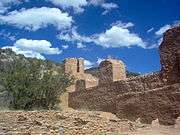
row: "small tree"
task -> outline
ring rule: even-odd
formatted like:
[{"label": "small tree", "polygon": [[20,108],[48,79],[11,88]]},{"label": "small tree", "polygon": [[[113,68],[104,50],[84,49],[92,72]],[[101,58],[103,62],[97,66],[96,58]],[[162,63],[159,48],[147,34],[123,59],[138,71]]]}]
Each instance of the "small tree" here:
[{"label": "small tree", "polygon": [[52,67],[54,65],[50,62],[43,63],[45,62],[35,59],[29,59],[28,62],[23,63],[22,61],[18,61],[14,62],[13,68],[11,68],[6,72],[3,75],[3,80],[4,84],[8,91],[12,94],[13,98],[13,99],[10,104],[10,107],[14,109],[22,109],[29,110],[37,108],[44,109],[55,109],[55,105],[59,102],[59,97],[73,81],[73,77],[72,79],[69,75],[62,73],[64,72],[60,69],[54,71]]}]

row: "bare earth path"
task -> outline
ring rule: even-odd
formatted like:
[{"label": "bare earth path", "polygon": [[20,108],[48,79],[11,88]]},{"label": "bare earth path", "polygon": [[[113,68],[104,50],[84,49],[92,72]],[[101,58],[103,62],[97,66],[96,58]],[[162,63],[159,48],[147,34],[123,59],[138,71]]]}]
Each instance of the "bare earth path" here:
[{"label": "bare earth path", "polygon": [[0,112],[0,135],[57,135],[180,135],[180,121],[177,121],[177,125],[169,127],[160,126],[156,123],[152,125],[148,125],[142,124],[138,122],[131,122],[127,120],[120,120],[114,115],[110,113],[99,112],[81,111],[69,110],[64,111],[39,111],[27,112],[19,111],[13,112],[9,111],[5,112]]}]

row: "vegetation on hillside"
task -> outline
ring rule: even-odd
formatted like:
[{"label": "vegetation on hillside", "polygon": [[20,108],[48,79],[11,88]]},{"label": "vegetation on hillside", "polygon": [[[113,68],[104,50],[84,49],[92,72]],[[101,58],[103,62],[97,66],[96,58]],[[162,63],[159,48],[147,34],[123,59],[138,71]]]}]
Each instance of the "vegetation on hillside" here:
[{"label": "vegetation on hillside", "polygon": [[3,84],[8,92],[12,94],[12,99],[10,102],[10,108],[15,109],[23,109],[27,110],[38,109],[54,109],[56,108],[59,101],[59,97],[66,89],[73,81],[73,78],[63,72],[62,68],[59,66],[55,66],[53,62],[48,61],[44,61],[35,59],[29,59],[22,57],[17,59],[15,59],[11,62],[11,66],[2,72],[1,73],[1,79]]}]

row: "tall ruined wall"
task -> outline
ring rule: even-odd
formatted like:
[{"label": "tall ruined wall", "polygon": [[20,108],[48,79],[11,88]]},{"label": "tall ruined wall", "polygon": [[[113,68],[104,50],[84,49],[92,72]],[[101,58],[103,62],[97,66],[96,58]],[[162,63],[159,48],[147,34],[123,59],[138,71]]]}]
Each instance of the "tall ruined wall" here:
[{"label": "tall ruined wall", "polygon": [[108,83],[112,83],[112,82],[126,79],[126,72],[124,63],[122,61],[113,59],[108,59],[100,63],[99,68],[100,66],[100,72],[99,85],[103,85]]},{"label": "tall ruined wall", "polygon": [[168,82],[171,83],[179,82],[180,78],[180,70],[179,65],[180,65],[179,61],[180,45],[180,27],[177,27],[167,31],[164,35],[164,39],[162,43],[159,48],[161,60],[162,70],[164,74],[164,77],[167,78]]},{"label": "tall ruined wall", "polygon": [[70,58],[64,60],[64,69],[65,73],[69,73],[74,74],[77,72],[77,60],[75,59],[68,59]]},{"label": "tall ruined wall", "polygon": [[73,58],[68,58],[64,60],[64,69],[65,73],[70,73],[68,74],[76,75],[78,73],[84,73],[84,60],[80,58],[79,59]]},{"label": "tall ruined wall", "polygon": [[[76,108],[83,108],[93,110],[97,110],[111,112],[115,114],[121,118],[126,118],[134,120],[140,117],[143,122],[149,123],[153,120],[158,118],[161,124],[174,124],[174,120],[180,115],[180,69],[180,34],[180,27],[176,27],[166,32],[164,36],[164,40],[160,47],[160,52],[162,68],[160,72],[128,79],[108,83],[91,88],[75,92],[69,94],[69,107]],[[107,69],[111,71],[113,69]],[[109,64],[105,65],[105,67]],[[109,67],[112,68],[112,66]]]},{"label": "tall ruined wall", "polygon": [[68,93],[69,92],[75,91],[76,87],[75,85],[77,80],[85,80],[86,84],[86,88],[93,87],[98,85],[98,78],[95,77],[90,74],[88,74],[84,73],[84,59],[80,58],[68,58],[64,60],[64,69],[65,73],[67,73],[73,76],[74,76],[75,80],[74,85],[73,85],[66,89],[68,89]]},{"label": "tall ruined wall", "polygon": [[[84,73],[84,60],[81,58],[68,58],[64,60],[64,69],[65,73],[67,73],[74,77],[75,78],[74,82],[75,83],[67,88],[67,92],[62,94],[60,97],[61,102],[60,105],[61,108],[67,108],[68,106],[68,101],[69,97],[68,92],[73,92],[77,90],[77,91],[80,90],[91,87],[97,86],[98,84],[98,78],[95,77],[90,74],[88,74]],[[78,81],[78,80],[82,80],[83,81]]]}]

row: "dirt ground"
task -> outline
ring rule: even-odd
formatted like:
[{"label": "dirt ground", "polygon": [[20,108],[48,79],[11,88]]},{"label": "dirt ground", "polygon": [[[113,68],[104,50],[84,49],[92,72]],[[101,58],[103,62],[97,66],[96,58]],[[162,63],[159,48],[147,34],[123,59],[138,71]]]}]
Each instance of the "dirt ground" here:
[{"label": "dirt ground", "polygon": [[69,110],[65,110],[63,111],[34,111],[30,112],[18,111],[0,111],[0,135],[180,135],[180,120],[177,120],[177,124],[173,126],[160,126],[157,120],[150,125],[145,124],[141,124],[138,119],[135,123],[128,120],[119,119],[114,115],[110,113],[100,112],[83,111]]}]

